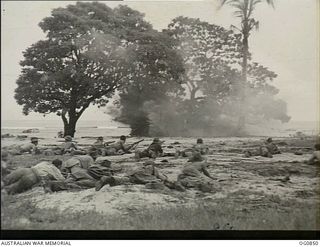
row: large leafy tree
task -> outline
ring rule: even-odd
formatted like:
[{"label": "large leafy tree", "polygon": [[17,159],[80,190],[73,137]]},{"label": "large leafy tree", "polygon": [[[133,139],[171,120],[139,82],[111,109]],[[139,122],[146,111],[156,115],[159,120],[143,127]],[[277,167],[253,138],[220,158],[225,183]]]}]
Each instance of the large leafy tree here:
[{"label": "large leafy tree", "polygon": [[[239,67],[241,55],[240,50],[241,47],[240,36],[219,26],[198,20],[200,19],[189,18],[180,16],[174,19],[168,26],[166,32],[176,40],[176,49],[183,59],[185,71],[185,76],[183,79],[183,83],[186,87],[190,99],[193,103],[198,100],[197,93],[206,92],[210,87],[211,93],[219,97],[223,97],[226,85],[232,84],[232,78],[229,74],[233,72],[233,69]],[[216,90],[213,90],[214,86]]]},{"label": "large leafy tree", "polygon": [[[74,136],[77,121],[90,104],[105,105],[116,90],[133,78],[143,78],[143,70],[146,65],[144,58],[140,56],[142,47],[136,45],[146,37],[148,32],[153,33],[151,25],[143,20],[143,14],[126,6],[122,6],[112,9],[101,3],[85,3],[79,2],[74,5],[70,5],[65,8],[54,9],[51,16],[44,19],[39,25],[46,34],[46,38],[34,44],[24,52],[24,60],[20,63],[22,67],[22,72],[17,82],[18,86],[15,92],[15,98],[19,104],[23,106],[23,113],[27,114],[32,111],[44,114],[55,113],[62,118],[64,125],[64,134]],[[152,39],[148,46],[142,46],[146,54],[152,46]]]},{"label": "large leafy tree", "polygon": [[144,106],[146,102],[151,101],[156,102],[160,102],[166,99],[172,95],[176,95],[182,93],[181,80],[181,76],[184,71],[181,58],[176,52],[174,48],[174,40],[164,33],[155,31],[146,33],[134,42],[136,43],[131,46],[131,50],[140,52],[135,52],[137,61],[136,68],[139,72],[134,74],[119,90],[119,98],[114,104],[121,110],[108,112],[116,117],[115,119],[130,125],[131,129],[131,134],[137,136],[145,136],[149,135],[149,126],[150,124],[149,115]]},{"label": "large leafy tree", "polygon": [[241,61],[241,44],[240,35],[216,25],[201,21],[198,19],[183,17],[181,16],[174,19],[168,26],[168,28],[164,31],[176,40],[176,49],[182,58],[184,63],[185,73],[183,79],[183,84],[186,90],[187,97],[183,102],[184,105],[180,114],[184,113],[184,119],[183,124],[185,129],[192,128],[192,126],[199,126],[208,125],[207,120],[204,124],[199,123],[209,114],[204,113],[202,109],[205,101],[212,103],[212,108],[210,112],[214,111],[219,114],[219,107],[230,93],[233,86],[237,85],[238,75],[237,71],[240,67]]},{"label": "large leafy tree", "polygon": [[[255,120],[276,119],[285,122],[290,118],[286,115],[286,102],[273,98],[279,91],[270,84],[277,76],[273,71],[255,62],[248,63],[248,68],[246,84],[242,84],[242,53],[241,35],[212,24],[195,19],[182,17],[178,17],[172,21],[166,31],[175,41],[175,48],[182,58],[185,71],[182,84],[186,90],[186,95],[181,95],[162,102],[155,102],[148,104],[152,128],[157,132],[166,135],[179,134],[183,135],[192,134],[189,130],[205,130],[201,133],[218,133],[227,129],[227,133],[238,134],[239,130],[235,128],[240,114],[245,104],[246,114],[251,121]],[[240,98],[239,91],[239,85],[247,88],[247,95],[240,106],[239,102]],[[260,100],[264,99],[265,103]]]},{"label": "large leafy tree", "polygon": [[[229,5],[235,9],[234,13],[237,18],[240,18],[241,22],[240,28],[233,27],[241,32],[242,38],[242,71],[241,75],[242,79],[242,85],[239,86],[240,91],[239,92],[241,99],[242,104],[246,97],[246,91],[248,68],[248,60],[250,59],[249,46],[249,38],[251,33],[253,29],[259,29],[259,21],[255,20],[253,16],[255,8],[261,3],[265,2],[273,7],[274,7],[273,0],[221,0],[221,6],[225,5]],[[240,131],[244,130],[245,126],[245,113],[246,111],[244,103],[241,110],[238,125],[239,132]]]}]

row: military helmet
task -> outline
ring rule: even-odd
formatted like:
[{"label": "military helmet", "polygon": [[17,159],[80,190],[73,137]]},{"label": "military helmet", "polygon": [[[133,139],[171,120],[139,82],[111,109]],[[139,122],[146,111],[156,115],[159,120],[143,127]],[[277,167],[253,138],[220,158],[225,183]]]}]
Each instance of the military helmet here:
[{"label": "military helmet", "polygon": [[31,137],[31,142],[33,143],[34,142],[38,142],[38,138],[36,137]]},{"label": "military helmet", "polygon": [[203,144],[203,139],[202,138],[198,138],[197,140],[197,144]]},{"label": "military helmet", "polygon": [[153,143],[160,143],[160,139],[158,138],[154,138],[153,141]]}]

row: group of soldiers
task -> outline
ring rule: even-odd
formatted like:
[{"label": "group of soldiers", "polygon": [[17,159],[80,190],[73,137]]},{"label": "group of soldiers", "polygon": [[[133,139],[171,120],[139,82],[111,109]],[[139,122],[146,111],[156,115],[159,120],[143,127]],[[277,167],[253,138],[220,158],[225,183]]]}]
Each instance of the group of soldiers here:
[{"label": "group of soldiers", "polygon": [[[29,189],[36,185],[41,184],[46,192],[54,192],[64,190],[75,190],[93,188],[98,192],[103,186],[108,185],[112,187],[125,184],[144,184],[147,188],[160,189],[171,189],[180,191],[184,191],[189,188],[195,188],[207,193],[214,190],[217,185],[216,180],[207,170],[210,165],[204,157],[209,153],[209,149],[200,137],[191,148],[176,151],[174,154],[170,153],[165,153],[162,148],[163,141],[158,138],[154,138],[151,144],[144,150],[136,150],[134,156],[137,162],[145,157],[145,162],[130,172],[123,173],[121,167],[115,167],[107,156],[116,155],[120,155],[128,153],[143,140],[127,145],[125,136],[121,136],[117,142],[105,142],[100,136],[94,144],[86,150],[79,148],[70,136],[66,136],[63,145],[58,149],[41,151],[38,147],[38,139],[33,137],[30,143],[19,146],[14,146],[2,151],[1,156],[1,188],[3,193],[13,194],[20,193]],[[36,165],[30,168],[19,168],[10,172],[7,166],[9,156],[26,153],[38,154],[42,152],[51,152],[62,155],[68,154],[69,158],[64,161],[57,159],[51,161],[42,161]],[[158,157],[167,157],[165,156],[185,157],[189,158],[175,181],[171,180],[164,174],[160,172],[154,160]],[[264,144],[259,147],[256,151],[245,151],[244,156],[249,157],[253,155],[258,155],[271,158],[274,155],[281,152],[271,138],[268,138]],[[320,144],[316,144],[314,153],[311,158],[306,162],[309,164],[319,164],[320,158]]]}]

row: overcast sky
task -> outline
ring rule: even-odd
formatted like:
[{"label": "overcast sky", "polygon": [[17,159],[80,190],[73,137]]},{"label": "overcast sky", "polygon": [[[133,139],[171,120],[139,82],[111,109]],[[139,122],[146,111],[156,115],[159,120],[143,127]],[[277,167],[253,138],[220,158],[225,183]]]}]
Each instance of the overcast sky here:
[{"label": "overcast sky", "polygon": [[[254,60],[269,68],[278,74],[278,78],[272,84],[281,90],[277,97],[286,101],[288,106],[288,114],[296,121],[303,121],[308,120],[319,121],[319,21],[318,17],[319,7],[319,0],[275,0],[275,9],[263,3],[258,6],[255,13],[255,18],[260,21],[260,29],[251,35],[249,44]],[[13,98],[16,81],[20,72],[19,61],[23,59],[22,52],[32,44],[45,37],[38,24],[43,18],[50,15],[52,9],[74,3],[70,1],[1,1],[1,99],[1,114],[3,120],[30,120],[43,118],[41,114],[34,113],[26,117],[22,115],[22,107],[18,105]],[[165,28],[172,19],[179,16],[193,17],[229,28],[231,24],[237,25],[240,21],[233,16],[230,7],[226,6],[218,10],[218,0],[204,1],[152,1],[147,1],[104,2],[110,7],[114,7],[120,4],[125,4],[145,14],[145,19],[151,23],[158,30]],[[92,107],[82,115],[81,120],[106,120],[111,119],[102,110]],[[53,115],[48,118],[57,120],[58,116]]]}]

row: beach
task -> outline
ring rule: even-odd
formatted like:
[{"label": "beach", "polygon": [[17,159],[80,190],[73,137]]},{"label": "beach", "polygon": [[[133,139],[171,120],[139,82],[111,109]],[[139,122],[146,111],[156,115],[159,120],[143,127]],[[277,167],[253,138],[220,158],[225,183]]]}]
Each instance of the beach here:
[{"label": "beach", "polygon": [[[40,138],[42,144],[56,144],[60,141],[57,137],[57,133],[63,130],[63,126],[62,121],[54,120],[30,120],[26,121],[4,120],[1,123],[1,135],[10,134],[16,137],[19,135],[30,137],[34,136]],[[246,136],[261,138],[269,136],[272,137],[288,137],[293,136],[300,132],[304,135],[309,135],[313,136],[319,134],[319,126],[318,122],[310,121],[295,121],[283,124],[277,122],[272,124],[269,123],[256,125],[250,124],[247,125],[247,129],[248,135]],[[105,140],[119,137],[121,135],[129,135],[131,130],[129,126],[118,122],[110,121],[79,121],[75,135],[75,141],[85,144],[89,144],[93,142],[93,139],[102,136],[106,139]],[[5,138],[1,140],[1,146],[6,146],[14,144],[17,140],[23,142],[27,141],[26,138],[19,139],[15,138]],[[28,129],[37,129],[38,133],[23,133],[23,131]],[[227,136],[225,138],[231,138],[233,137]],[[220,139],[225,137],[216,137]],[[213,136],[209,138],[217,138]]]},{"label": "beach", "polygon": [[[123,185],[114,187],[106,186],[97,192],[94,188],[78,191],[65,191],[49,194],[44,192],[43,187],[34,187],[33,189],[17,195],[8,195],[3,197],[2,214],[2,228],[7,229],[38,229],[113,230],[200,230],[204,229],[235,230],[319,230],[320,176],[319,167],[305,164],[311,155],[316,140],[316,136],[296,137],[274,137],[274,142],[278,144],[282,153],[269,158],[257,156],[245,158],[242,153],[247,150],[255,150],[266,138],[261,136],[237,137],[204,138],[204,142],[209,146],[210,154],[204,156],[210,165],[208,171],[216,178],[214,191],[205,193],[194,189],[189,189],[184,192],[173,190],[151,190],[142,185]],[[155,160],[157,168],[171,180],[176,180],[183,167],[187,162],[187,158],[160,157]],[[78,144],[85,148],[95,141],[94,137],[110,133],[106,141],[113,140],[121,133],[129,130],[120,128],[115,130],[104,129],[100,130],[93,128],[89,130],[78,128],[83,135],[75,138]],[[57,155],[51,156],[26,154],[11,157],[10,168],[29,167],[43,160],[51,160],[58,158],[66,161],[71,155]],[[134,153],[107,157],[115,168],[120,168],[120,177],[143,165],[144,159],[138,162],[134,158]],[[191,147],[195,142],[195,138],[177,137],[162,137],[165,153],[171,153]],[[45,137],[40,140],[39,146],[48,148],[61,145],[63,138]],[[138,149],[144,149],[152,142],[152,137],[147,137],[139,144]],[[1,141],[7,144],[18,140],[15,138],[6,138]],[[126,140],[129,144],[141,138],[131,137]],[[295,151],[300,151],[302,155],[296,155]],[[289,181],[284,181],[284,177],[289,177]],[[20,143],[29,141],[25,139]]]}]

